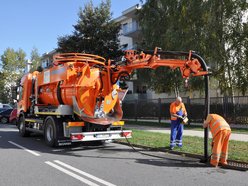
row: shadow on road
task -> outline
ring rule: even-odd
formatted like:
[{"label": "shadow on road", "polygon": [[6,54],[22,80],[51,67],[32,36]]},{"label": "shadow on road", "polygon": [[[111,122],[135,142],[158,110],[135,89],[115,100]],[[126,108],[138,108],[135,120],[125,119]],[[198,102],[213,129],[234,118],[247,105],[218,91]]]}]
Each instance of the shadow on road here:
[{"label": "shadow on road", "polygon": [[198,167],[202,168],[203,167],[207,167],[207,165],[205,164],[199,163],[196,161],[179,160],[174,159],[174,160],[169,159],[165,158],[166,159],[137,159],[136,162],[138,163],[150,165],[157,166],[175,167],[192,167],[196,168]]},{"label": "shadow on road", "polygon": [[12,141],[30,150],[32,150],[42,154],[52,154],[64,156],[69,156],[83,158],[101,159],[126,160],[134,161],[135,163],[155,166],[178,167],[206,167],[206,165],[198,162],[200,160],[193,158],[188,158],[176,155],[165,153],[152,152],[148,150],[140,149],[142,152],[135,150],[128,146],[112,143],[102,144],[89,142],[85,143],[80,143],[74,144],[70,146],[66,146],[55,148],[48,147],[45,143],[43,136],[37,134],[33,134],[29,137],[24,138],[19,135],[18,131],[15,126],[11,126],[7,125],[3,126],[1,124],[0,129],[0,150],[7,149],[21,149],[11,143],[8,141]]}]

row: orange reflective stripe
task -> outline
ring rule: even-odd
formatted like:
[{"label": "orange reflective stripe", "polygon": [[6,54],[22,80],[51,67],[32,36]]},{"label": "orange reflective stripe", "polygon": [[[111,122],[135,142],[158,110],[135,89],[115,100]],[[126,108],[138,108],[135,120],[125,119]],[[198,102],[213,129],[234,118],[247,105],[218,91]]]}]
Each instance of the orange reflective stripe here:
[{"label": "orange reflective stripe", "polygon": [[211,132],[213,136],[219,132],[219,131],[224,129],[229,130],[230,130],[230,127],[226,121],[220,116],[213,114],[211,115],[213,119],[210,122],[209,127]]},{"label": "orange reflective stripe", "polygon": [[229,129],[229,126],[228,128],[225,126],[220,125],[220,127],[219,125],[216,129],[215,127],[215,131],[214,129],[212,133],[214,135],[220,131],[220,129]]},{"label": "orange reflective stripe", "polygon": [[211,156],[212,161],[213,160],[217,160],[221,158],[216,156],[215,156]]},{"label": "orange reflective stripe", "polygon": [[85,123],[83,122],[68,122],[68,127],[72,127],[85,126]]},{"label": "orange reflective stripe", "polygon": [[221,155],[220,158],[225,159],[228,157],[225,155]]},{"label": "orange reflective stripe", "polygon": [[220,158],[220,154],[212,153],[211,157],[211,161],[212,160],[218,161]]},{"label": "orange reflective stripe", "polygon": [[220,153],[212,153],[212,156],[216,156],[219,157],[220,155]]},{"label": "orange reflective stripe", "polygon": [[229,154],[225,153],[222,152],[220,156],[222,158],[226,158],[228,155]]},{"label": "orange reflective stripe", "polygon": [[177,120],[177,117],[171,117],[171,120]]},{"label": "orange reflective stripe", "polygon": [[220,122],[219,121],[221,120],[217,120],[213,119],[214,120],[210,121],[214,123],[210,123],[209,126],[211,133],[214,134],[219,127],[220,126]]},{"label": "orange reflective stripe", "polygon": [[221,121],[221,119],[214,121],[214,124],[213,122],[212,127],[214,127],[217,123]]}]

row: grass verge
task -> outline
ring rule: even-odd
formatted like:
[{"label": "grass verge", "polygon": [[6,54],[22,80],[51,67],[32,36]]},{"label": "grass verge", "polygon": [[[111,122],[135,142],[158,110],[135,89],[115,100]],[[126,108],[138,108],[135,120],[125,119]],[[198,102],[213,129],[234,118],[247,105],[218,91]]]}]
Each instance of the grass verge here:
[{"label": "grass verge", "polygon": [[[166,128],[164,127],[170,128],[170,123],[161,123],[157,122],[143,121],[125,121],[125,124],[136,125],[147,126],[162,127]],[[248,128],[232,128],[232,133],[248,134]],[[202,126],[194,125],[186,125],[185,124],[184,129],[188,129],[201,131],[203,130]]]},{"label": "grass verge", "polygon": [[[162,148],[169,149],[170,138],[170,134],[164,134],[160,133],[152,132],[137,130],[132,130],[133,132],[131,140],[130,138],[129,140],[131,144],[140,145],[153,148]],[[204,153],[204,139],[200,137],[196,137],[184,136],[183,139],[183,147],[181,148],[176,147],[172,150],[174,151],[199,155],[203,155]],[[248,142],[243,142],[230,140],[229,145],[229,159],[231,160],[235,160],[239,161],[248,162]],[[211,138],[209,141],[209,154],[211,154]],[[127,140],[121,140],[120,141],[124,142]]]}]

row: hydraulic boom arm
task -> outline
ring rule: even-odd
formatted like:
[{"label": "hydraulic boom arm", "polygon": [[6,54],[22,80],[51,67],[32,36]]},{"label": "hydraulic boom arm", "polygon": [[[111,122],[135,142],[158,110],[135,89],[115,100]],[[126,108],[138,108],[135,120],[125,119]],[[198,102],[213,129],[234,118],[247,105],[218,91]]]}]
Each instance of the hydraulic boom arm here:
[{"label": "hydraulic boom arm", "polygon": [[112,71],[112,82],[116,82],[119,78],[124,77],[130,74],[133,70],[143,68],[148,68],[155,69],[162,66],[169,67],[172,69],[179,68],[181,72],[183,78],[188,78],[192,75],[193,76],[202,76],[208,74],[208,72],[202,68],[201,59],[198,55],[191,51],[187,53],[188,52],[176,52],[164,51],[160,51],[156,47],[154,51],[146,51],[138,53],[137,51],[133,50],[127,50],[125,54],[125,65],[118,65],[116,66],[114,71]]}]

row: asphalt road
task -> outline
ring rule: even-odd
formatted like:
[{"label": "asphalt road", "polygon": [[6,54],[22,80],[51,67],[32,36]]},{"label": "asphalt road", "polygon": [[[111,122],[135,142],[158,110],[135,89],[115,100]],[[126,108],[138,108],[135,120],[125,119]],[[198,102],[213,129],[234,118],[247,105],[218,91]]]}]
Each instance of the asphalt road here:
[{"label": "asphalt road", "polygon": [[134,186],[139,185],[146,186],[159,185],[157,186],[172,185],[226,185],[248,185],[248,172],[208,167],[204,164],[198,163],[199,159],[187,158],[166,153],[154,152],[149,152],[152,156],[143,155],[126,146],[114,143],[109,143],[104,146],[85,145],[81,145],[57,148],[51,148],[46,146],[42,136],[36,135],[26,138],[20,137],[15,126],[0,124],[0,185],[3,186],[57,186],[98,185],[105,185]]}]

